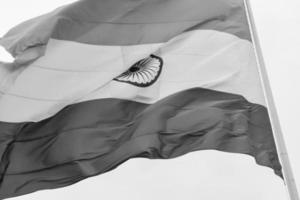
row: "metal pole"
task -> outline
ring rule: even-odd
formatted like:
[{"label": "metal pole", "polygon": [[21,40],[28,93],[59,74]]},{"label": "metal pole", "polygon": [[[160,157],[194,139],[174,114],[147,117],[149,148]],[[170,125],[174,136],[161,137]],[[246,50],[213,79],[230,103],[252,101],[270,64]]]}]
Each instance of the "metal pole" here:
[{"label": "metal pole", "polygon": [[292,170],[287,152],[287,149],[285,144],[284,139],[280,125],[271,90],[263,57],[262,52],[258,38],[253,15],[249,0],[244,0],[247,16],[252,38],[259,70],[260,74],[261,81],[263,86],[264,96],[265,96],[269,113],[273,132],[279,157],[282,166],[283,174],[286,186],[289,194],[290,200],[299,200],[299,197],[295,181]]}]

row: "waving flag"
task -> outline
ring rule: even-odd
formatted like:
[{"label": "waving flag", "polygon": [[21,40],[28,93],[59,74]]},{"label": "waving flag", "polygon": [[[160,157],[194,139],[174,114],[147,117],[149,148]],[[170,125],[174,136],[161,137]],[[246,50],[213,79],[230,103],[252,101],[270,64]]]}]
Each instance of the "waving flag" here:
[{"label": "waving flag", "polygon": [[62,187],[111,170],[127,160],[136,157],[144,157],[154,159],[165,159],[177,157],[193,151],[212,149],[228,152],[247,154],[253,156],[258,164],[272,168],[278,176],[282,176],[258,69],[245,11],[242,0],[175,0],[171,1],[157,0],[138,1],[122,0],[81,0],[34,19],[25,22],[13,28],[0,40],[1,44],[16,58],[13,64],[2,64],[0,70],[0,198],[18,196],[39,190]]}]

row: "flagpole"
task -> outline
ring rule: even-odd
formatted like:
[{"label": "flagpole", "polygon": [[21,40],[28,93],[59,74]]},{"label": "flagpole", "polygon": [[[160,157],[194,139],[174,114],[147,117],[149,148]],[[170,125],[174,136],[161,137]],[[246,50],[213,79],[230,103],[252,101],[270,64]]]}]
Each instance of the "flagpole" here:
[{"label": "flagpole", "polygon": [[269,113],[277,149],[281,163],[285,182],[288,192],[290,200],[299,200],[299,197],[295,180],[293,174],[286,147],[283,136],[274,102],[273,97],[271,90],[263,57],[262,52],[257,34],[257,31],[255,26],[253,14],[249,0],[244,0],[244,4],[245,4],[248,21],[254,46],[260,74],[261,79]]}]

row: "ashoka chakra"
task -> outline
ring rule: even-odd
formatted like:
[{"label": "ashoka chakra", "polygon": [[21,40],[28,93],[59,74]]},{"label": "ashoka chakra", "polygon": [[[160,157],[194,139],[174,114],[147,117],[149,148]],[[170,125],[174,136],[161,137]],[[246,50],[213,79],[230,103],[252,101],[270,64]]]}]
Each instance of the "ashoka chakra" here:
[{"label": "ashoka chakra", "polygon": [[146,87],[151,85],[156,82],[156,81],[160,75],[162,68],[163,62],[162,58],[159,57],[154,55],[150,55],[150,56],[146,58],[139,61],[132,66],[125,72],[114,79],[116,81],[122,82],[134,85],[140,87]]}]

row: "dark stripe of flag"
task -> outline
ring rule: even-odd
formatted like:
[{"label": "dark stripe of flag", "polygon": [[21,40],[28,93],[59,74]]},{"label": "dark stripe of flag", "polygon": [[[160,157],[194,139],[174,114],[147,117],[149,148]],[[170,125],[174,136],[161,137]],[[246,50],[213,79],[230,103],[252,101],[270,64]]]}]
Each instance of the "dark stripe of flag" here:
[{"label": "dark stripe of flag", "polygon": [[104,173],[115,168],[126,160],[136,157],[143,157],[153,159],[165,159],[177,157],[193,151],[210,149],[252,155],[260,165],[271,167],[277,175],[282,176],[267,109],[263,106],[251,103],[241,96],[222,92],[199,88],[195,88],[177,93],[150,105],[127,100],[113,99],[102,99],[84,102],[68,106],[51,118],[35,123],[0,123],[0,144],[1,166],[0,199],[31,193],[38,190],[56,188],[70,185],[88,177]]}]

